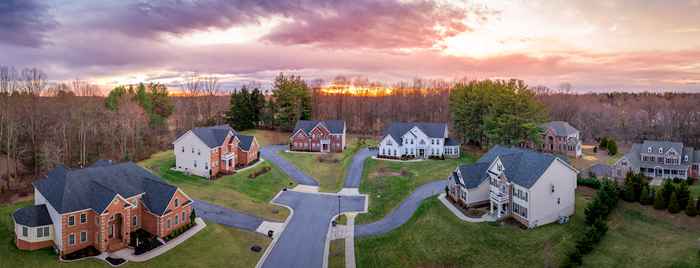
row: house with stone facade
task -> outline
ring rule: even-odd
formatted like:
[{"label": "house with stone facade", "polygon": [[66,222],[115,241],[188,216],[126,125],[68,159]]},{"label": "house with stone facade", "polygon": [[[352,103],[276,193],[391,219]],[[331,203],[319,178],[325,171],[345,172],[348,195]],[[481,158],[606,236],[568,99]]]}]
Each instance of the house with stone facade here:
[{"label": "house with stone facade", "polygon": [[511,217],[525,226],[532,228],[564,219],[574,214],[575,208],[575,193],[578,171],[565,161],[554,155],[520,148],[511,148],[500,146],[495,146],[473,164],[458,166],[447,180],[447,194],[452,201],[465,208],[485,205],[489,205],[489,213],[497,219],[503,219]]},{"label": "house with stone facade", "polygon": [[346,147],[346,123],[342,120],[298,120],[290,137],[289,150],[294,151],[319,152],[332,152],[336,153],[343,152]]},{"label": "house with stone facade", "polygon": [[227,125],[219,125],[217,126],[195,128],[179,136],[173,143],[173,148],[175,155],[176,161],[174,169],[183,172],[207,178],[213,178],[220,174],[232,174],[236,169],[250,165],[258,161],[260,157],[259,150],[259,145],[255,137],[238,133]]},{"label": "house with stone facade", "polygon": [[568,123],[563,121],[554,121],[543,124],[539,127],[543,130],[543,142],[540,149],[545,152],[555,153],[577,158],[582,156],[582,144],[579,130],[575,128]]},{"label": "house with stone facade", "polygon": [[628,172],[639,173],[651,178],[661,180],[679,178],[677,179],[698,178],[700,167],[700,150],[696,150],[692,147],[684,146],[684,144],[679,142],[646,140],[641,143],[633,144],[629,151],[613,165],[612,172],[613,177],[620,178],[624,178]]},{"label": "house with stone facade", "polygon": [[52,247],[62,256],[92,246],[100,252],[113,252],[128,247],[131,233],[140,229],[162,238],[190,223],[190,215],[192,211],[192,200],[179,188],[166,183],[145,169],[131,162],[116,164],[106,161],[100,161],[91,167],[73,170],[60,166],[49,172],[47,176],[34,182],[34,205],[18,209],[12,215],[15,225],[15,242],[17,247],[24,250],[33,250]]},{"label": "house with stone facade", "polygon": [[446,123],[425,123],[419,122],[415,123],[395,122],[389,125],[384,131],[378,147],[378,157],[383,158],[397,158],[395,159],[407,158],[411,159],[416,158],[422,159],[434,157],[440,158],[444,157],[455,158],[459,157],[460,153],[460,144],[454,139],[448,137],[448,127]]}]

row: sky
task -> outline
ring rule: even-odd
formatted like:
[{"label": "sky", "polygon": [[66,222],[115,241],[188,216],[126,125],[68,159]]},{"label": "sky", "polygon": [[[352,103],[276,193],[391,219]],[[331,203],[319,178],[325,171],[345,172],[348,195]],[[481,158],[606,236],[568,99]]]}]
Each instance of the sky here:
[{"label": "sky", "polygon": [[249,83],[268,85],[279,72],[300,75],[307,80],[323,79],[327,81],[337,76],[362,77],[387,84],[416,79],[522,79],[532,86],[541,85],[556,89],[566,82],[577,92],[602,91],[700,91],[700,0],[651,1],[581,0],[556,1],[528,0],[495,1],[421,0],[158,0],[89,1],[85,0],[1,0],[0,5],[0,65],[42,68],[51,81],[87,80],[105,87],[141,82],[160,82],[175,86],[191,73],[216,76],[226,89]]}]

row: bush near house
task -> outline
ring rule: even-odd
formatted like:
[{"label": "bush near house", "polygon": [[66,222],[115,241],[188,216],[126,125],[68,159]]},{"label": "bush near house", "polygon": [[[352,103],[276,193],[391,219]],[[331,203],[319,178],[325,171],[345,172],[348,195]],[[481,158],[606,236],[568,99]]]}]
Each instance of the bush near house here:
[{"label": "bush near house", "polygon": [[248,177],[252,179],[262,175],[270,171],[271,169],[271,167],[267,166],[255,171],[251,172]]},{"label": "bush near house", "polygon": [[693,217],[697,216],[698,212],[696,207],[696,203],[694,199],[692,197],[687,204],[686,209],[685,207],[685,212],[687,216]]},{"label": "bush near house", "polygon": [[595,189],[601,188],[600,187],[601,184],[600,181],[595,178],[577,178],[577,185],[581,186],[585,186]]}]

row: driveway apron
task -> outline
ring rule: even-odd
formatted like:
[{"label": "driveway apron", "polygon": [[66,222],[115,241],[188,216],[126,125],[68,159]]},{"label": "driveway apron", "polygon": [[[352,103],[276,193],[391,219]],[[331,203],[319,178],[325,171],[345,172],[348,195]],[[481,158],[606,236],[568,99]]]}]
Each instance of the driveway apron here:
[{"label": "driveway apron", "polygon": [[289,147],[285,145],[270,145],[262,148],[261,151],[262,157],[269,161],[273,162],[273,163],[291,177],[291,179],[299,184],[315,186],[318,186],[319,184],[315,179],[304,173],[291,163],[279,155],[278,152],[284,150]]}]

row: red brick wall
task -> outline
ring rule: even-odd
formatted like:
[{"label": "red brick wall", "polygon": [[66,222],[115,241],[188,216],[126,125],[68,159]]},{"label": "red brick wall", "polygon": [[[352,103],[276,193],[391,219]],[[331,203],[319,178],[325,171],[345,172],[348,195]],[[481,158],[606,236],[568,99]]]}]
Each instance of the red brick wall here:
[{"label": "red brick wall", "polygon": [[[327,128],[323,127],[315,127],[312,131],[308,136],[304,135],[303,131],[299,131],[296,135],[294,135],[291,139],[292,144],[290,146],[291,150],[306,151],[310,151],[317,152],[321,151],[321,145],[320,141],[323,139],[330,139],[330,152],[341,152],[344,150],[342,142],[343,135],[332,135]],[[304,146],[296,146],[297,143],[305,143]]]},{"label": "red brick wall", "polygon": [[[220,172],[225,170],[227,171],[231,171],[235,170],[235,164],[230,168],[224,165],[221,159],[222,156],[230,152],[237,153],[239,146],[239,141],[233,136],[231,136],[226,138],[224,142],[219,149],[215,150],[211,153],[210,161],[210,165],[212,176],[216,176]],[[233,142],[230,140],[233,139]]]},{"label": "red brick wall", "polygon": [[19,249],[24,250],[31,250],[29,251],[45,248],[50,247],[53,245],[53,241],[49,240],[50,241],[34,242],[29,242],[19,239],[16,235],[15,239],[16,245]]},{"label": "red brick wall", "polygon": [[[61,221],[62,221],[62,233],[59,237],[62,239],[63,251],[64,255],[95,244],[96,239],[95,234],[99,229],[96,220],[96,213],[91,210],[87,210],[87,211],[63,214]],[[87,232],[87,242],[80,242],[80,234],[81,230]],[[69,242],[69,234],[75,234],[75,244],[70,246]],[[80,223],[80,214],[86,214],[87,223]],[[70,216],[74,216],[75,220],[74,225],[70,226],[68,224]]]},{"label": "red brick wall", "polygon": [[[188,203],[189,199],[185,196],[179,191],[176,191],[175,196],[169,201],[168,207],[166,211],[171,211],[159,218],[159,223],[160,229],[157,235],[161,237],[164,237],[168,235],[173,231],[181,227],[190,222],[191,202]],[[179,200],[179,206],[175,207],[175,199]],[[176,214],[178,217],[178,224],[175,224],[175,218]],[[182,212],[185,212],[185,220],[182,219]],[[166,226],[169,219],[170,221],[170,227]]]},{"label": "red brick wall", "polygon": [[258,142],[253,142],[250,147],[249,151],[245,151],[239,148],[238,150],[237,159],[237,164],[242,165],[247,165],[254,161],[258,158],[259,147],[257,143]]},{"label": "red brick wall", "polygon": [[144,210],[141,215],[141,222],[142,226],[141,228],[148,232],[152,234],[158,234],[157,225],[158,227],[159,217]]},{"label": "red brick wall", "polygon": [[[309,142],[308,135],[307,137],[303,131],[299,131],[293,136],[291,140],[292,142],[291,146],[291,150],[307,151],[310,150],[308,142]],[[304,143],[303,145],[299,146],[296,145],[299,143]]]}]

